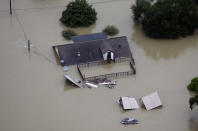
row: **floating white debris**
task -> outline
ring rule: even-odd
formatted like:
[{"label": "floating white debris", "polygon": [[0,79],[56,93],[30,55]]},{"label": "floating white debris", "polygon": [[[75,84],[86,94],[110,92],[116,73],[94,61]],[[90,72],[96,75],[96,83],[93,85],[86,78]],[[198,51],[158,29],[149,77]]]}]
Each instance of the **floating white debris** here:
[{"label": "floating white debris", "polygon": [[115,81],[113,81],[105,79],[106,80],[102,80],[98,81],[98,82],[99,85],[103,85],[108,86],[106,87],[113,89],[111,88],[115,88],[115,85],[118,83]]},{"label": "floating white debris", "polygon": [[162,103],[157,92],[155,92],[146,96],[142,97],[142,101],[147,111],[148,110],[149,110],[162,106]]},{"label": "floating white debris", "polygon": [[98,86],[94,84],[87,82],[85,82],[85,85],[92,88],[98,88]]},{"label": "floating white debris", "polygon": [[106,82],[100,83],[98,84],[105,85],[116,85],[116,81],[109,81],[111,82]]},{"label": "floating white debris", "polygon": [[123,108],[125,110],[134,109],[138,109],[139,107],[139,106],[135,98],[133,98],[126,96],[128,97],[121,97],[120,100],[120,104]]},{"label": "floating white debris", "polygon": [[82,88],[81,85],[80,85],[76,82],[70,77],[68,75],[64,75],[64,76],[66,79],[67,80],[78,87]]}]

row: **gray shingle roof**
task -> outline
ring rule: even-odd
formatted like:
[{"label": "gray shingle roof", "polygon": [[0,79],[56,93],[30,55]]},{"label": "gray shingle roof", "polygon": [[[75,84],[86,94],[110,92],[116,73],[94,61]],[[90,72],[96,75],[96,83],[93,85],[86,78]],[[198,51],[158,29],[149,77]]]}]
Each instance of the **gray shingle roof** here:
[{"label": "gray shingle roof", "polygon": [[106,45],[114,51],[115,57],[115,58],[124,57],[132,57],[132,56],[128,43],[127,39],[124,35],[123,37],[118,37],[101,40],[92,41],[77,43],[79,44],[69,44],[54,46],[58,51],[58,53],[60,60],[64,60],[64,63],[61,65],[65,66],[74,65],[84,63],[98,61],[103,61],[103,56],[101,52],[101,45],[104,45],[104,41]]},{"label": "gray shingle roof", "polygon": [[114,52],[114,50],[110,44],[109,43],[108,44],[106,40],[102,40],[100,45],[100,49],[102,53],[103,54],[107,52],[107,51]]}]

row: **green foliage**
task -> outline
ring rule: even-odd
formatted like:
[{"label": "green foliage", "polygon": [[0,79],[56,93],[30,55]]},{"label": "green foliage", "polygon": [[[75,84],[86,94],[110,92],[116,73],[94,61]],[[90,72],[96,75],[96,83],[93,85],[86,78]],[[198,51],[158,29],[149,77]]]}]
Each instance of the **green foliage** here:
[{"label": "green foliage", "polygon": [[111,25],[108,26],[104,28],[106,29],[103,29],[103,31],[106,35],[113,36],[119,33],[119,31],[115,26]]},{"label": "green foliage", "polygon": [[[192,79],[191,82],[187,87],[190,91],[192,91],[196,93],[198,93],[198,77],[196,77]],[[198,95],[194,95],[196,96],[190,98],[189,101],[190,107],[192,110],[194,105],[198,105]]]},{"label": "green foliage", "polygon": [[92,6],[88,4],[86,0],[76,0],[74,1],[69,3],[67,6],[66,10],[62,12],[62,18],[61,16],[60,21],[65,25],[71,27],[85,27],[89,26],[94,23],[96,22],[97,18],[97,14],[94,8],[92,8]]},{"label": "green foliage", "polygon": [[136,0],[136,5],[132,6],[132,10],[134,15],[134,20],[142,20],[140,21],[143,30],[147,36],[155,38],[175,38],[184,37],[188,35],[192,35],[198,27],[198,7],[196,3],[196,0],[159,0],[155,3],[153,4],[149,4],[149,2],[145,0]]},{"label": "green foliage", "polygon": [[191,91],[195,91],[194,92],[198,93],[198,77],[194,78],[190,81],[192,82],[186,87]]},{"label": "green foliage", "polygon": [[71,40],[72,36],[74,36],[79,35],[74,31],[69,29],[67,30],[62,31],[62,36],[67,40]]},{"label": "green foliage", "polygon": [[136,5],[132,5],[131,10],[132,8],[132,13],[134,14],[133,17],[134,21],[139,21],[140,22],[143,18],[145,12],[151,7],[151,3],[149,1],[141,0],[137,0],[136,3]]},{"label": "green foliage", "polygon": [[198,105],[198,95],[195,96],[190,98],[189,101],[190,107],[192,111],[194,105]]}]

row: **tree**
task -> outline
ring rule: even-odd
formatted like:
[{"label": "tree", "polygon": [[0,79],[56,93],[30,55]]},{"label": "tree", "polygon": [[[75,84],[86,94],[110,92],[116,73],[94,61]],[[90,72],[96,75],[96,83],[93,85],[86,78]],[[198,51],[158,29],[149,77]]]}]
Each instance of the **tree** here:
[{"label": "tree", "polygon": [[150,8],[151,4],[149,1],[143,0],[137,0],[136,3],[136,5],[133,5],[132,8],[131,8],[134,15],[133,20],[137,22],[139,21],[140,23],[142,19],[143,19],[144,15],[144,13]]},{"label": "tree", "polygon": [[[198,77],[196,77],[192,79],[191,82],[187,87],[189,90],[194,92],[198,94]],[[196,95],[192,97],[189,99],[190,108],[191,108],[192,110],[194,105],[198,105],[198,95]]]},{"label": "tree", "polygon": [[149,1],[145,0],[137,0],[135,5],[132,6],[132,11],[134,15],[134,20],[137,21],[137,20],[141,23],[143,31],[147,36],[155,38],[175,38],[184,37],[188,35],[192,35],[198,27],[198,7],[196,3],[196,0],[158,0],[156,3],[152,4]]},{"label": "tree", "polygon": [[191,82],[187,87],[190,91],[194,91],[194,92],[198,93],[198,77],[196,77],[192,79]]},{"label": "tree", "polygon": [[62,13],[62,18],[61,16],[60,21],[65,25],[71,27],[85,27],[90,25],[96,22],[97,18],[97,14],[94,8],[92,8],[92,6],[88,4],[86,0],[77,0],[70,2],[67,6],[66,11],[65,9]]}]

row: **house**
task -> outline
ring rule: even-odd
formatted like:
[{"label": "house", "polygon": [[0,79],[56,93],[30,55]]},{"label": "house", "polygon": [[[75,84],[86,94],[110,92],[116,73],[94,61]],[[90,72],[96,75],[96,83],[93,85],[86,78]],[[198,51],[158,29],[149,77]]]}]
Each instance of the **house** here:
[{"label": "house", "polygon": [[111,62],[109,61],[114,61],[120,58],[130,58],[133,60],[132,54],[128,43],[126,36],[119,37],[102,39],[87,41],[80,42],[69,44],[52,46],[56,54],[57,55],[62,66],[66,66],[75,65],[81,64],[94,62],[101,61],[106,61]]}]

